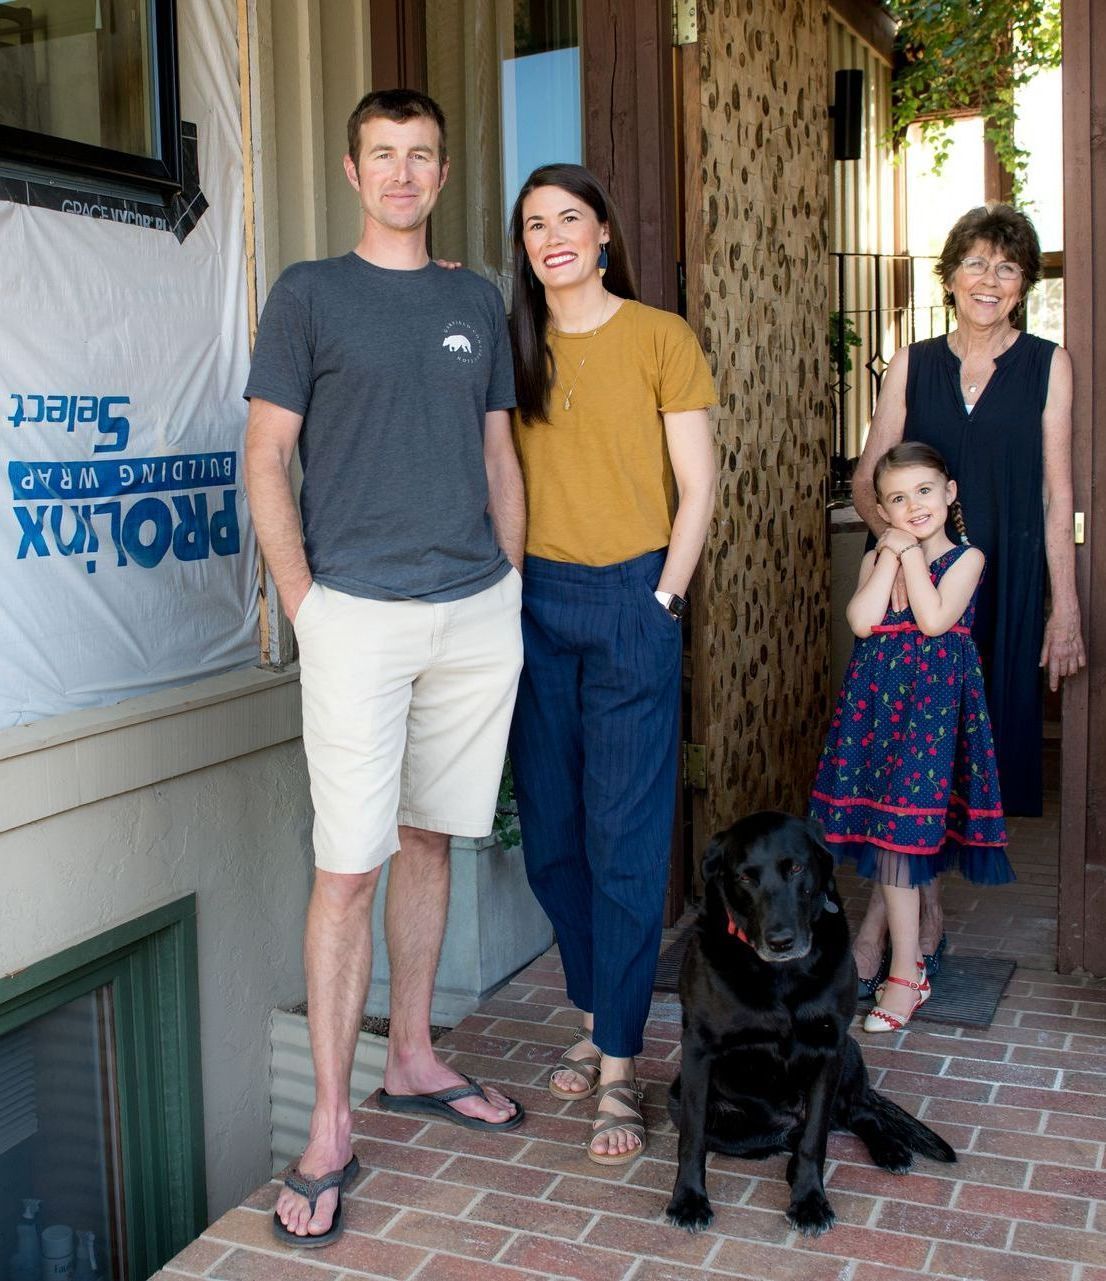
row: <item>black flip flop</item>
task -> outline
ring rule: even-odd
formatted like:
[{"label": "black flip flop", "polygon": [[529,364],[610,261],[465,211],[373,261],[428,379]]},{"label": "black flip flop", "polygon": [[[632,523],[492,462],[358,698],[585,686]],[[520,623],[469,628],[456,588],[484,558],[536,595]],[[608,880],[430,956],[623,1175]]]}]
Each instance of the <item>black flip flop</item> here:
[{"label": "black flip flop", "polygon": [[501,1131],[512,1130],[523,1122],[524,1110],[521,1104],[514,1100],[510,1100],[516,1108],[515,1115],[502,1122],[493,1122],[467,1116],[450,1106],[451,1103],[466,1097],[478,1096],[488,1099],[484,1089],[472,1078],[461,1074],[468,1084],[432,1093],[412,1095],[394,1095],[381,1088],[378,1097],[379,1106],[384,1110],[442,1120],[467,1128],[489,1131]]},{"label": "black flip flop", "polygon": [[325,1233],[300,1235],[287,1230],[275,1211],[273,1215],[273,1233],[278,1242],[297,1248],[318,1248],[332,1244],[342,1235],[342,1192],[347,1190],[362,1169],[355,1154],[343,1169],[330,1172],[314,1180],[302,1175],[296,1167],[284,1179],[284,1185],[308,1201],[312,1217],[315,1212],[317,1201],[322,1193],[332,1188],[338,1188],[338,1199],[330,1228]]}]

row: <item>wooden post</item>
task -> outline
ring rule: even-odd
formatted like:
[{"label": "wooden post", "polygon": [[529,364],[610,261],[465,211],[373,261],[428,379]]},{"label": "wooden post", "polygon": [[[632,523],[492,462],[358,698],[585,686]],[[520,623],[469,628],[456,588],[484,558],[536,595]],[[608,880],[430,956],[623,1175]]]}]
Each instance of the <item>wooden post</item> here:
[{"label": "wooden post", "polygon": [[1065,973],[1080,968],[1106,976],[1106,932],[1102,927],[1106,902],[1106,742],[1101,728],[1106,717],[1106,590],[1094,588],[1106,570],[1106,439],[1095,439],[1095,424],[1106,408],[1106,309],[1101,292],[1106,268],[1106,13],[1098,0],[1063,0],[1063,64],[1064,240],[1068,269],[1065,274],[1065,340],[1074,364],[1073,449],[1075,509],[1086,514],[1086,543],[1076,551],[1076,572],[1090,670],[1065,684],[1063,706],[1063,757],[1058,924],[1058,968]]},{"label": "wooden post", "polygon": [[427,87],[425,11],[424,0],[368,0],[371,47],[371,89],[408,88],[426,92]]},{"label": "wooden post", "polygon": [[637,275],[642,302],[670,310],[678,309],[675,127],[673,117],[673,64],[671,7],[665,0],[589,0],[582,8],[582,34],[585,162],[608,187],[620,213]]}]

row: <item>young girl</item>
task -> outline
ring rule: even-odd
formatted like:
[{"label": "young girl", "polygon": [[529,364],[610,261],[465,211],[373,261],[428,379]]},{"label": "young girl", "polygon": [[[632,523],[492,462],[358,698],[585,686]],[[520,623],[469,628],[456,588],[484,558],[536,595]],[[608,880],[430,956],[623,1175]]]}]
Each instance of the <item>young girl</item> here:
[{"label": "young girl", "polygon": [[[878,881],[886,903],[892,947],[890,974],[863,1026],[867,1032],[899,1031],[931,993],[919,946],[919,887],[952,866],[973,882],[999,885],[1015,878],[1005,853],[1006,835],[979,657],[970,633],[976,591],[984,569],[983,553],[968,545],[953,480],[941,455],[925,443],[909,442],[892,447],[876,464],[874,479],[880,514],[890,525],[862,562],[857,589],[847,608],[847,619],[857,639],[812,791],[811,812],[823,823],[830,846],[856,860],[859,872]],[[897,613],[889,607],[892,587],[901,568],[909,607]],[[950,510],[962,542],[954,545],[945,531]]]}]

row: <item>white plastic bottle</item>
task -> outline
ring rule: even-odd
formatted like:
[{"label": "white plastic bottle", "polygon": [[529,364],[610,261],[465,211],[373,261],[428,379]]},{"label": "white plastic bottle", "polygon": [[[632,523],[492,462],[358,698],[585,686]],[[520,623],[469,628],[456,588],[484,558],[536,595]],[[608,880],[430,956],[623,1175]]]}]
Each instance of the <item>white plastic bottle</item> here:
[{"label": "white plastic bottle", "polygon": [[100,1275],[96,1265],[94,1232],[90,1231],[78,1231],[75,1268],[73,1276],[75,1281],[99,1281]]},{"label": "white plastic bottle", "polygon": [[41,1252],[36,1218],[42,1203],[37,1199],[31,1198],[23,1200],[24,1212],[15,1229],[16,1247],[8,1262],[8,1273],[9,1281],[40,1281],[41,1273]]},{"label": "white plastic bottle", "polygon": [[43,1229],[40,1240],[41,1256],[41,1281],[61,1281],[73,1278],[75,1247],[73,1229],[67,1225],[56,1224]]}]

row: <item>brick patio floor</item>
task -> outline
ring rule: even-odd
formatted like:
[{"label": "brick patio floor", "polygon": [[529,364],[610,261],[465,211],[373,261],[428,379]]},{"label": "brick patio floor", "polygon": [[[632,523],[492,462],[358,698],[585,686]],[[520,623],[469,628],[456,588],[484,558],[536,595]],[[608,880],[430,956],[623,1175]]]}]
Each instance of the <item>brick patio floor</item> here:
[{"label": "brick patio floor", "polygon": [[[324,1250],[288,1252],[269,1237],[275,1181],[220,1219],[157,1276],[201,1276],[223,1281],[354,1281],[368,1277],[449,1281],[676,1281],[733,1276],[765,1281],[899,1281],[916,1276],[1015,1281],[1106,1281],[1106,1167],[1106,983],[1055,975],[1056,814],[1012,823],[1012,855],[1021,879],[1014,886],[982,891],[950,881],[945,897],[951,948],[1017,955],[1020,962],[991,1028],[983,1033],[927,1024],[875,1042],[859,1034],[877,1086],[937,1128],[961,1154],[952,1168],[920,1160],[916,1173],[897,1178],[873,1168],[858,1141],[840,1134],[831,1139],[827,1183],[839,1226],[815,1242],[791,1232],[782,1213],[788,1199],[781,1157],[758,1163],[711,1156],[708,1183],[716,1214],[712,1230],[694,1237],[666,1226],[662,1215],[673,1181],[676,1137],[664,1111],[665,1086],[677,1069],[679,1028],[675,997],[656,1004],[638,1074],[647,1084],[648,1154],[630,1167],[609,1171],[585,1159],[589,1105],[558,1103],[542,1084],[572,1025],[555,952],[538,959],[442,1041],[458,1068],[507,1087],[529,1110],[525,1127],[510,1135],[486,1135],[381,1113],[369,1102],[356,1113],[355,1146],[367,1173],[345,1202],[348,1229],[339,1244]],[[859,909],[862,888],[854,881],[845,885],[851,913]]]}]

